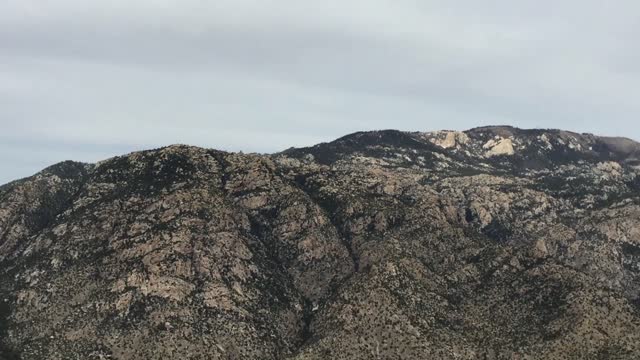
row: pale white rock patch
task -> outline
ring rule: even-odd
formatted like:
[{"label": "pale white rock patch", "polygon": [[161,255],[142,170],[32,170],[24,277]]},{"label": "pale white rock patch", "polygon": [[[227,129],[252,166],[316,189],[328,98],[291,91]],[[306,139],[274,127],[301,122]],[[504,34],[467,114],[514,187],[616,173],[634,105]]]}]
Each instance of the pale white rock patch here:
[{"label": "pale white rock patch", "polygon": [[464,132],[456,131],[439,131],[435,132],[429,134],[433,136],[433,138],[429,140],[434,144],[441,147],[445,149],[453,148],[457,148],[470,142],[470,138]]},{"label": "pale white rock patch", "polygon": [[485,154],[486,157],[490,157],[500,155],[513,155],[515,152],[514,148],[513,143],[511,139],[503,138],[499,138],[497,139],[492,139],[483,145],[483,148],[489,150]]}]

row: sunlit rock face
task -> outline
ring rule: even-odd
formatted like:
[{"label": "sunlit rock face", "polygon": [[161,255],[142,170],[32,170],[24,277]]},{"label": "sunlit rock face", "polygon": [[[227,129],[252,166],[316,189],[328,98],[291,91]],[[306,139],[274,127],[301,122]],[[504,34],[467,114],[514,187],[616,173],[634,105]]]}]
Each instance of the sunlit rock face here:
[{"label": "sunlit rock face", "polygon": [[178,145],[111,158],[96,164],[60,163],[30,177],[0,187],[0,359],[601,359],[640,359],[640,145],[630,140],[551,130],[523,130],[510,127],[486,127],[464,131],[412,132],[382,131],[351,134],[330,143],[270,155],[238,154]]}]

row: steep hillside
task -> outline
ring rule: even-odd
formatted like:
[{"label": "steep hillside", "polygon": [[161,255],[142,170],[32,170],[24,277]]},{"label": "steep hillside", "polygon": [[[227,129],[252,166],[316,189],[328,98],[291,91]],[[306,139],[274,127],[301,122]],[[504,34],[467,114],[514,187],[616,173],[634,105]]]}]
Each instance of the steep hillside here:
[{"label": "steep hillside", "polygon": [[640,359],[640,144],[630,140],[551,130],[525,130],[508,127],[484,127],[462,132],[403,132],[391,130],[355,133],[329,143],[267,155],[231,153],[179,145],[112,158],[96,164],[60,163],[30,177],[0,187],[0,358],[19,359],[513,359]]}]

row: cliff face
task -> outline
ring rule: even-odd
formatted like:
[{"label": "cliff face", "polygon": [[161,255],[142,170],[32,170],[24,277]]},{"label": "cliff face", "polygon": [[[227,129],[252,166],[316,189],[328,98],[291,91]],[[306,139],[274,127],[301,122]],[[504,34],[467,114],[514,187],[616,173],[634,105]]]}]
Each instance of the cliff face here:
[{"label": "cliff face", "polygon": [[511,359],[640,359],[640,144],[627,140],[551,130],[523,130],[507,127],[489,127],[460,132],[409,133],[394,131],[356,133],[326,144],[269,155],[239,154],[176,145],[119,157],[95,164],[59,163],[34,176],[0,187],[0,358],[17,359]]}]

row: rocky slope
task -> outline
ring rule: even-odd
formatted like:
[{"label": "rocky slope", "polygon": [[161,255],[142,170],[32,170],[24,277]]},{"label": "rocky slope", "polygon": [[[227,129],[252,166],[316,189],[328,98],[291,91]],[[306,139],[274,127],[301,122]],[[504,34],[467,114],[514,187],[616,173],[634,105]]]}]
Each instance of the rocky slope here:
[{"label": "rocky slope", "polygon": [[28,178],[0,187],[0,359],[635,359],[640,358],[640,144],[630,140],[551,130],[522,130],[509,127],[489,127],[460,132],[411,133],[388,131],[356,133],[329,143],[270,155],[238,154],[185,146],[174,146],[117,157],[93,165],[65,161]]}]

